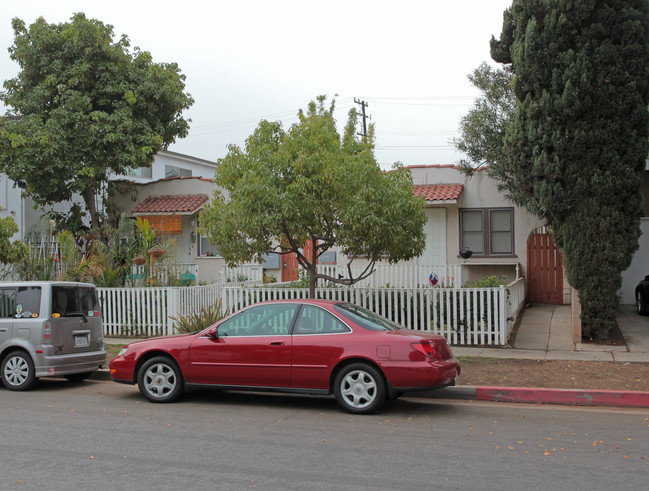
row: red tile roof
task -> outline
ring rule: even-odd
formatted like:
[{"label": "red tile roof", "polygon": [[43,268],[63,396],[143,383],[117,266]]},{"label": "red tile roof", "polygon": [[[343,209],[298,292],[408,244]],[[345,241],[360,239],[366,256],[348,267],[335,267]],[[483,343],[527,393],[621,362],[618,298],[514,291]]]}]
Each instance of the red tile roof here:
[{"label": "red tile roof", "polygon": [[437,184],[435,185],[413,185],[413,194],[418,197],[423,197],[427,202],[434,201],[447,201],[459,199],[463,191],[463,184]]},{"label": "red tile roof", "polygon": [[191,213],[195,211],[208,200],[208,196],[204,194],[198,194],[196,195],[181,195],[159,196],[152,196],[147,198],[136,207],[133,211],[134,214],[158,214],[181,213]]}]

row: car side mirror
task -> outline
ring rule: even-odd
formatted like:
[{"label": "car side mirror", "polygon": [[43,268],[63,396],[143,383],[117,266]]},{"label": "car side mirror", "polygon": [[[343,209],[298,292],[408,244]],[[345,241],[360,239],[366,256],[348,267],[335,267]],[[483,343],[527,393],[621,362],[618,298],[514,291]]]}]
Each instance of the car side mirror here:
[{"label": "car side mirror", "polygon": [[211,339],[216,339],[219,337],[218,334],[218,328],[215,326],[211,328],[206,332],[206,337],[210,338]]}]

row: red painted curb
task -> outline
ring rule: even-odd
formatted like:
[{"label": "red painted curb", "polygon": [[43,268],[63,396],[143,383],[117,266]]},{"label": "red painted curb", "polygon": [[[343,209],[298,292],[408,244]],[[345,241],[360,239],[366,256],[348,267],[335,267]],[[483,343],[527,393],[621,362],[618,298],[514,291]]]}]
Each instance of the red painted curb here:
[{"label": "red painted curb", "polygon": [[613,406],[636,407],[649,407],[649,392],[597,390],[553,389],[506,387],[476,387],[476,399],[485,401],[512,402],[577,405],[584,406]]}]

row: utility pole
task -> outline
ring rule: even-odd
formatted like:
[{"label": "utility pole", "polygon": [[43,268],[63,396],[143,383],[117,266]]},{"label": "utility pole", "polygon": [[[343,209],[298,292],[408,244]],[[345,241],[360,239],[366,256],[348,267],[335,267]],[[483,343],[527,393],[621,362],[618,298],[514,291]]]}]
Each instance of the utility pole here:
[{"label": "utility pole", "polygon": [[368,103],[364,101],[358,100],[354,97],[354,103],[358,104],[361,106],[361,110],[362,122],[363,129],[362,133],[356,133],[359,135],[365,137],[367,137],[367,128],[366,121],[367,117],[366,115],[365,108],[368,107]]}]

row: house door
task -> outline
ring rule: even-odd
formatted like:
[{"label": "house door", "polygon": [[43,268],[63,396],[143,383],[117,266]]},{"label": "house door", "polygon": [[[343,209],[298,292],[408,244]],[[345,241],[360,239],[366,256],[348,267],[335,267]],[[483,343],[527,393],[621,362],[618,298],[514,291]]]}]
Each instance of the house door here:
[{"label": "house door", "polygon": [[[299,265],[296,253],[291,253],[289,254],[285,254],[281,256],[282,272],[282,282],[286,282],[295,281],[299,279],[298,269]],[[312,243],[308,241],[302,251],[305,256],[311,261],[313,257]]]},{"label": "house door", "polygon": [[282,272],[281,278],[282,282],[286,282],[295,281],[298,279],[298,262],[297,257],[295,253],[288,254],[284,254],[281,256]]},{"label": "house door", "polygon": [[527,297],[529,303],[552,304],[559,305],[563,304],[563,270],[561,253],[554,243],[551,235],[544,226],[533,232],[529,237],[527,245]]},{"label": "house door", "polygon": [[427,221],[425,225],[426,243],[424,252],[420,259],[420,264],[427,265],[445,265],[447,261],[446,256],[446,209],[442,208],[427,208],[425,211],[427,217]]}]

